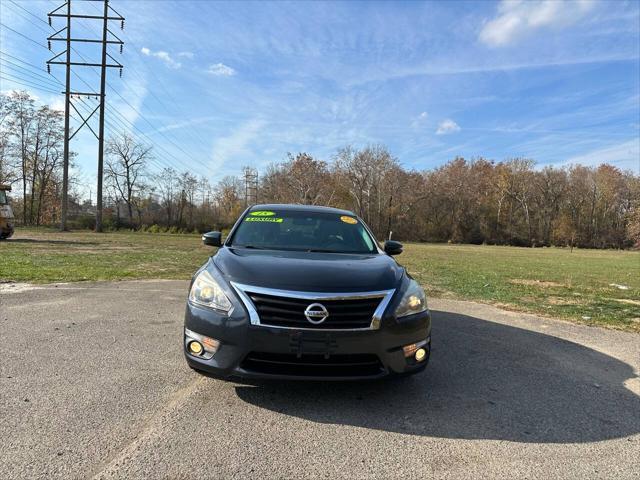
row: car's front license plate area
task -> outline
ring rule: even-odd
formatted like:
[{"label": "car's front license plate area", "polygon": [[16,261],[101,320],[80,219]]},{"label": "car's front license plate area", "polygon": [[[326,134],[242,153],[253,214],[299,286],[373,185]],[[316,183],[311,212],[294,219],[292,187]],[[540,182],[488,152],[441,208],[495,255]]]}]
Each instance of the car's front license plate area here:
[{"label": "car's front license plate area", "polygon": [[336,352],[338,346],[336,341],[330,333],[321,333],[297,332],[291,334],[289,344],[291,353],[294,353],[299,359],[304,355],[321,355],[328,359],[332,354]]}]

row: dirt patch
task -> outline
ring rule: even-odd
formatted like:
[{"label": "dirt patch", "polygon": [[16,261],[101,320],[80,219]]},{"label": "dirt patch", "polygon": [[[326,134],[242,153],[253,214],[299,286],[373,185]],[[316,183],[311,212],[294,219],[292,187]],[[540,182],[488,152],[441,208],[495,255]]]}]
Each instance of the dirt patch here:
[{"label": "dirt patch", "polygon": [[636,305],[640,306],[640,301],[636,300],[628,299],[620,299],[612,298],[611,300],[618,302],[632,305]]},{"label": "dirt patch", "polygon": [[46,254],[67,254],[71,253],[76,254],[87,254],[91,255],[100,254],[107,254],[111,252],[127,252],[140,249],[130,246],[125,247],[105,245],[94,246],[96,247],[76,246],[72,246],[67,249],[56,249],[46,248]]},{"label": "dirt patch", "polygon": [[509,283],[518,285],[533,286],[544,288],[563,287],[567,287],[567,285],[556,282],[550,281],[546,281],[526,279],[510,279]]},{"label": "dirt patch", "polygon": [[15,293],[19,293],[32,290],[38,289],[39,287],[35,285],[27,283],[0,283],[0,294]]},{"label": "dirt patch", "polygon": [[579,305],[583,303],[576,299],[571,299],[560,297],[555,296],[551,296],[546,299],[546,303],[550,304],[551,305]]}]

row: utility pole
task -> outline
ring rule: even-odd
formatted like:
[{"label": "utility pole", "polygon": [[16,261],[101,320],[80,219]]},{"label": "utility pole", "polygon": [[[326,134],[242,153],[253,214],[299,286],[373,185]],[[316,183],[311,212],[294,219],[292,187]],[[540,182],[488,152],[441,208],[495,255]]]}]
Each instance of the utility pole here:
[{"label": "utility pole", "polygon": [[258,200],[258,172],[256,169],[249,167],[244,167],[245,196],[245,207],[252,205],[257,204]]},{"label": "utility pole", "polygon": [[63,187],[62,198],[61,221],[61,230],[66,232],[67,228],[68,196],[68,180],[69,158],[69,127],[70,89],[71,59],[70,55],[71,51],[71,0],[67,0],[67,7],[66,48],[66,71],[65,94],[65,108],[64,131],[63,164]]},{"label": "utility pole", "polygon": [[[66,26],[47,38],[50,51],[52,41],[66,41],[66,50],[57,54],[47,62],[47,68],[50,73],[50,65],[66,65],[65,98],[65,132],[64,136],[63,181],[61,230],[67,229],[68,200],[69,143],[71,139],[86,125],[98,141],[97,207],[96,212],[96,232],[102,232],[103,165],[104,143],[105,99],[106,76],[107,68],[119,68],[121,77],[123,66],[108,53],[107,48],[109,44],[116,44],[120,46],[120,54],[124,44],[109,28],[108,21],[113,20],[120,21],[121,30],[124,30],[124,18],[109,5],[109,0],[102,0],[104,5],[103,15],[73,14],[71,0],[67,0],[65,3],[48,14],[49,25],[52,25],[52,18],[59,17],[66,18]],[[81,92],[71,90],[71,66],[101,67],[100,92]],[[103,30],[101,39],[89,38],[73,38],[71,34],[72,19],[77,18],[92,20],[103,20]],[[98,43],[102,45],[101,63],[72,61],[71,54],[73,42]],[[96,98],[99,102],[95,109],[86,117],[72,103],[73,98]],[[83,121],[80,126],[71,134],[69,124],[71,107]],[[99,109],[100,109],[98,135],[88,122]],[[66,53],[65,61],[57,59]],[[67,32],[65,37],[58,36],[63,32]],[[61,12],[66,6],[66,13]],[[108,56],[112,63],[107,63]]]},{"label": "utility pole", "polygon": [[96,232],[102,232],[103,189],[103,166],[104,144],[105,93],[106,77],[107,43],[108,21],[108,0],[104,0],[104,14],[103,25],[102,48],[100,97],[101,99],[99,115],[99,133],[97,187]]}]

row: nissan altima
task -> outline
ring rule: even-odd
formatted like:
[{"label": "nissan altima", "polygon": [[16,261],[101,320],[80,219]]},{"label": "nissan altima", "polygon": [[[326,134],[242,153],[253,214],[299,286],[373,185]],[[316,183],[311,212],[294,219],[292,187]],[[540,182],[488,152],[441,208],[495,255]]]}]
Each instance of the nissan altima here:
[{"label": "nissan altima", "polygon": [[368,226],[354,212],[326,207],[270,204],[250,207],[239,218],[224,241],[220,232],[210,232],[203,235],[203,243],[219,249],[193,276],[187,301],[183,341],[186,360],[190,367],[212,376],[224,377],[324,380],[348,380],[380,378],[389,375],[418,373],[426,367],[431,353],[431,319],[423,289],[392,256],[402,253],[402,244],[389,240],[380,247]]}]

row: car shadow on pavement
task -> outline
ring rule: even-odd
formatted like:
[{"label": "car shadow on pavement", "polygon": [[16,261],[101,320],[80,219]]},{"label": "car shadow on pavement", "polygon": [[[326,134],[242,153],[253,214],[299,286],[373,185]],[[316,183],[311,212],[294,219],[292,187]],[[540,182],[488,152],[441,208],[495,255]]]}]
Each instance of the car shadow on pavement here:
[{"label": "car shadow on pavement", "polygon": [[558,443],[595,442],[640,433],[640,397],[625,387],[624,382],[637,376],[628,364],[584,346],[555,337],[459,314],[435,311],[433,315],[433,356],[425,372],[414,376],[374,382],[352,383],[267,382],[236,387],[237,394],[243,401],[261,408],[316,422],[345,425],[424,436],[460,439],[491,439],[521,442]]}]

